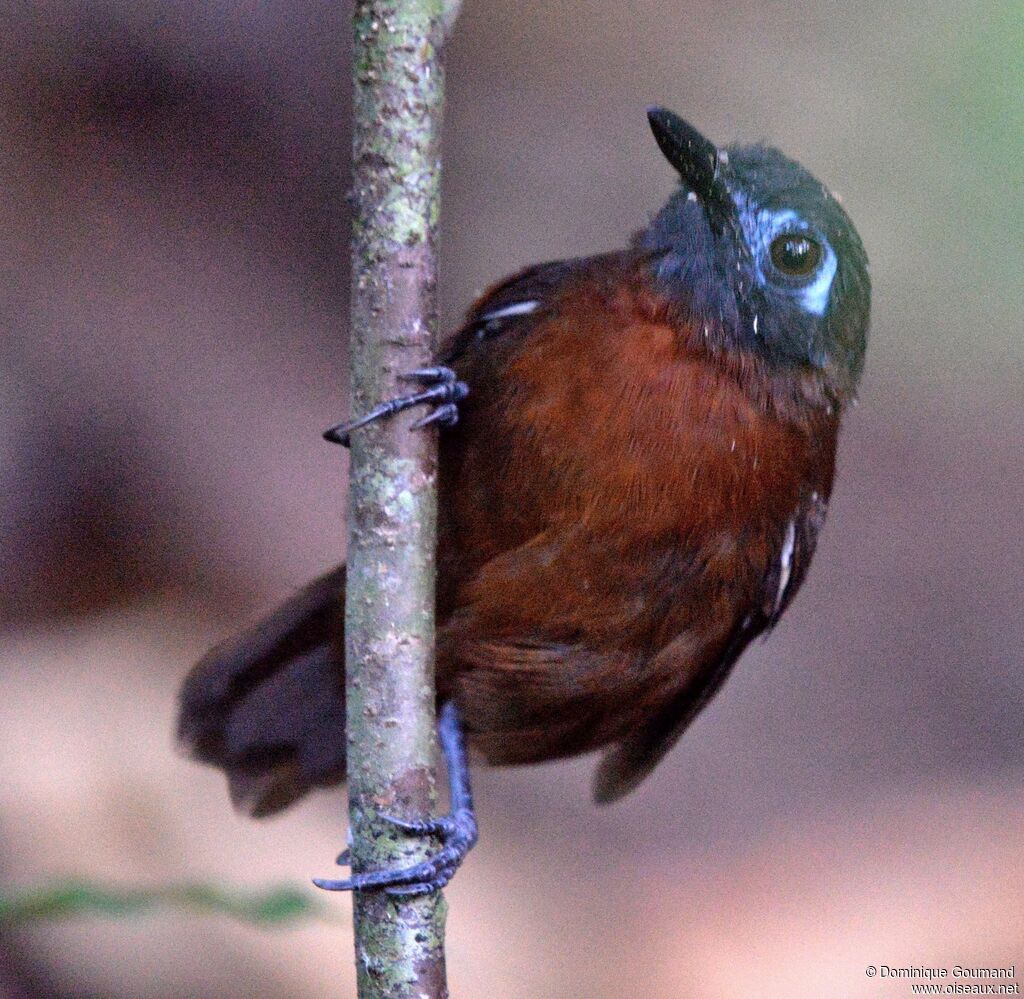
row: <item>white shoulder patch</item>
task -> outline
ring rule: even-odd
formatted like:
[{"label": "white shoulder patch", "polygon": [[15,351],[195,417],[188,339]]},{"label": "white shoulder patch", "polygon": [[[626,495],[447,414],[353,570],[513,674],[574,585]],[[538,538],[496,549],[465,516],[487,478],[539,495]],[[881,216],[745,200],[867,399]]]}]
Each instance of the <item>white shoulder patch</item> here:
[{"label": "white shoulder patch", "polygon": [[780,557],[780,566],[779,581],[774,610],[776,614],[781,607],[785,594],[792,576],[792,567],[795,544],[795,520],[791,520],[787,525]]},{"label": "white shoulder patch", "polygon": [[530,301],[516,302],[493,311],[482,314],[479,318],[480,323],[489,323],[498,320],[530,314],[539,307],[540,301],[532,300]]}]

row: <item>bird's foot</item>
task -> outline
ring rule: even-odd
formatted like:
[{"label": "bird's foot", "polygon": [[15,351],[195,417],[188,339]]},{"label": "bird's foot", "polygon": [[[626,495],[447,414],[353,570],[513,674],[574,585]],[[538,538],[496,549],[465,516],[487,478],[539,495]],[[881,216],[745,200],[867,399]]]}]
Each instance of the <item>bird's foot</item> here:
[{"label": "bird's foot", "polygon": [[[445,816],[425,821],[406,821],[386,814],[379,817],[410,835],[439,837],[442,845],[440,850],[427,860],[409,867],[366,872],[341,880],[315,879],[314,883],[321,888],[334,891],[352,891],[382,890],[387,894],[395,896],[413,896],[432,893],[441,889],[448,883],[477,840],[478,834],[476,821],[472,810],[462,809]],[[349,864],[350,856],[347,849],[338,859],[339,864]]]},{"label": "bird's foot", "polygon": [[418,369],[399,376],[402,380],[418,382],[426,387],[421,391],[386,401],[356,420],[342,423],[328,429],[323,435],[326,440],[349,447],[352,432],[375,421],[398,413],[418,405],[429,404],[435,406],[432,411],[412,424],[411,429],[417,430],[434,424],[447,427],[454,426],[458,421],[458,403],[468,396],[469,388],[465,383],[458,380],[456,373],[449,367],[438,366]]},{"label": "bird's foot", "polygon": [[[314,883],[325,890],[346,891],[382,890],[392,896],[414,896],[435,892],[448,883],[479,837],[471,790],[468,760],[459,712],[453,701],[447,701],[438,714],[438,737],[447,765],[451,812],[445,816],[419,821],[410,821],[387,815],[379,817],[411,836],[439,837],[442,848],[428,859],[412,866],[359,873],[342,880],[316,879]],[[351,855],[347,848],[337,859],[338,865],[349,865]]]}]

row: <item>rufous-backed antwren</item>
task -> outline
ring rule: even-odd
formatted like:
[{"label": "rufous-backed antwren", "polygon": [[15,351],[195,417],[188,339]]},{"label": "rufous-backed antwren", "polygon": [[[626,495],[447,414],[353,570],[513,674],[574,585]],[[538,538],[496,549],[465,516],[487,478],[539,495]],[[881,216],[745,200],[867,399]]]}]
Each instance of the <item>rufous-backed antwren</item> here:
[{"label": "rufous-backed antwren", "polygon": [[[450,424],[441,437],[436,666],[441,736],[453,785],[452,815],[407,831],[440,835],[443,847],[433,860],[409,870],[362,873],[324,886],[413,894],[445,884],[477,836],[461,737],[493,764],[529,763],[602,749],[594,796],[605,803],[625,795],[650,772],[714,695],[747,645],[778,622],[806,577],[832,489],[838,428],[861,375],[869,320],[870,289],[866,256],[852,223],[834,196],[798,164],[764,145],[718,148],[673,113],[656,107],[647,112],[657,143],[682,183],[650,224],[623,251],[533,266],[495,286],[477,301],[437,367],[414,374],[426,387],[327,434],[341,442],[369,421],[417,404],[435,405],[419,423]],[[309,585],[261,625],[211,651],[188,676],[182,696],[180,736],[197,758],[226,770],[234,800],[256,816],[276,812],[312,788],[342,781],[345,772],[344,693],[339,612],[346,574],[343,566]]]}]

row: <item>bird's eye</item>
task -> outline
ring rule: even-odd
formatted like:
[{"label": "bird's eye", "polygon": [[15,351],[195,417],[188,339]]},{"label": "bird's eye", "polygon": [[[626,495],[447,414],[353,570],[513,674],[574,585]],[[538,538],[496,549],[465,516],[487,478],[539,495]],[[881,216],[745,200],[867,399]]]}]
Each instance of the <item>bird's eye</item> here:
[{"label": "bird's eye", "polygon": [[822,259],[823,253],[821,245],[814,239],[802,233],[789,233],[777,236],[770,245],[770,257],[775,268],[784,275],[796,278],[806,277],[814,273]]}]

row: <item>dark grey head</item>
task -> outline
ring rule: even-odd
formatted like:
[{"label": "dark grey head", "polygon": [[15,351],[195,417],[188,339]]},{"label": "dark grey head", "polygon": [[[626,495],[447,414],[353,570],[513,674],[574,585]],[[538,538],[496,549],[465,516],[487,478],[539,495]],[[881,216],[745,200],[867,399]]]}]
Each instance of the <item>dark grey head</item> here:
[{"label": "dark grey head", "polygon": [[808,366],[830,372],[836,382],[851,393],[861,373],[869,324],[870,286],[866,254],[853,224],[834,196],[805,169],[773,148],[758,145],[718,148],[679,117],[664,108],[650,108],[647,115],[661,150],[680,176],[682,184],[637,242],[652,253],[653,274],[660,290],[689,309],[689,320],[704,325],[712,338],[723,338],[726,346],[750,349],[781,365]]}]

